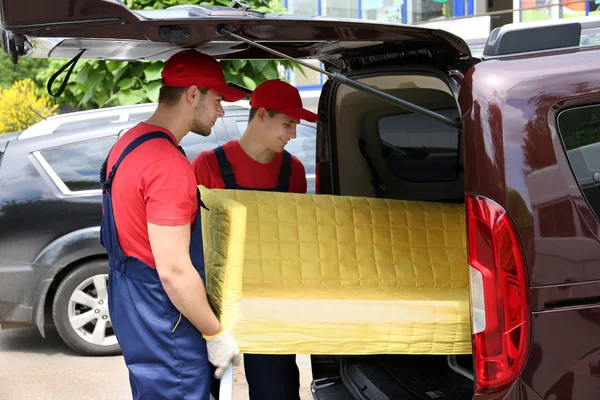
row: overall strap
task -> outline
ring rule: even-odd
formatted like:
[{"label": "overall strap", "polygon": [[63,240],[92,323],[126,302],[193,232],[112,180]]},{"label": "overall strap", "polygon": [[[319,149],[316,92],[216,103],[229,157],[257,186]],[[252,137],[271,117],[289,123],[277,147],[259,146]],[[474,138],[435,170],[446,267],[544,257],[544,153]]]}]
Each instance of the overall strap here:
[{"label": "overall strap", "polygon": [[106,193],[110,193],[110,190],[114,176],[120,164],[127,155],[140,145],[150,140],[160,138],[167,139],[181,151],[182,151],[181,147],[176,145],[170,136],[164,132],[154,131],[143,135],[137,138],[128,145],[121,154],[113,166],[109,175],[106,177],[107,166],[110,155],[110,151],[102,166],[100,175],[101,177],[102,190]]},{"label": "overall strap", "polygon": [[289,191],[291,171],[291,159],[292,159],[291,155],[288,151],[284,150],[282,162],[279,174],[278,182],[277,186],[276,191],[281,192],[287,192]]},{"label": "overall strap", "polygon": [[226,189],[239,189],[230,163],[227,158],[223,148],[219,146],[212,151],[215,153],[219,166]]}]

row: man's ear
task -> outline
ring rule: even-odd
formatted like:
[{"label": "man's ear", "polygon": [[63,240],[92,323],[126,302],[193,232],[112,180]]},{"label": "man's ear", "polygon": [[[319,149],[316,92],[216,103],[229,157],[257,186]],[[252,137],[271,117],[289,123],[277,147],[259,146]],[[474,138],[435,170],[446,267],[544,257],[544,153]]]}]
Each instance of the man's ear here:
[{"label": "man's ear", "polygon": [[195,103],[195,102],[198,98],[200,94],[200,91],[199,91],[197,86],[193,85],[187,88],[185,92],[186,101],[191,104]]},{"label": "man's ear", "polygon": [[260,122],[263,122],[267,114],[267,109],[260,107],[256,114],[256,118],[258,118]]}]

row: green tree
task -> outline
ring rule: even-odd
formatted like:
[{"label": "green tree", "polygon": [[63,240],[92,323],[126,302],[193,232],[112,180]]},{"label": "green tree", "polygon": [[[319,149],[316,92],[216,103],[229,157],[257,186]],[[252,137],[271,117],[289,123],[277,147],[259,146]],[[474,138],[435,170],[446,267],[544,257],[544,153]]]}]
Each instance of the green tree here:
[{"label": "green tree", "polygon": [[24,58],[20,58],[17,65],[14,65],[11,60],[10,56],[0,51],[0,70],[3,72],[0,75],[0,89],[9,89],[15,82],[30,78],[35,77],[37,73],[48,66],[48,59]]},{"label": "green tree", "polygon": [[[106,106],[138,104],[157,101],[161,82],[161,72],[164,65],[163,61],[147,62],[110,62],[90,60],[81,60],[77,65],[59,101],[69,110],[101,108]],[[253,89],[259,84],[268,79],[282,78],[279,72],[288,68],[294,68],[304,74],[300,66],[288,61],[264,60],[251,61],[245,60],[221,60],[227,80]],[[198,0],[125,0],[125,4],[132,10],[164,9],[177,5],[206,5],[229,6],[231,2],[224,0],[213,0],[209,2]],[[287,11],[279,0],[272,0],[268,2],[261,0],[252,0],[252,9],[268,13],[283,13]],[[36,75],[38,84],[45,86],[49,78],[69,60],[53,59],[46,68]],[[53,84],[52,89],[56,93],[67,73],[63,73]]]}]

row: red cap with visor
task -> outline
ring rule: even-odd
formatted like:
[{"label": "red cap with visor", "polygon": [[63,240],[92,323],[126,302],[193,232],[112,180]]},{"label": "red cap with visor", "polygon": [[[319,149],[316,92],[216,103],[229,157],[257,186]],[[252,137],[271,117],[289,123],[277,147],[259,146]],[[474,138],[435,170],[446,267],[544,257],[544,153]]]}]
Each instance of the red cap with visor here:
[{"label": "red cap with visor", "polygon": [[302,100],[298,90],[293,86],[280,80],[268,80],[259,85],[252,93],[250,103],[251,107],[256,108],[264,108],[268,110],[275,110],[295,119],[302,119],[311,122],[316,122],[318,119],[318,115],[303,108]]},{"label": "red cap with visor", "polygon": [[187,87],[195,85],[201,88],[207,88],[222,96],[224,101],[229,102],[235,102],[243,99],[248,95],[242,91],[229,86],[225,79],[223,69],[216,59],[194,50],[185,50],[177,53],[168,59],[162,72],[162,82],[163,86],[181,87]]}]

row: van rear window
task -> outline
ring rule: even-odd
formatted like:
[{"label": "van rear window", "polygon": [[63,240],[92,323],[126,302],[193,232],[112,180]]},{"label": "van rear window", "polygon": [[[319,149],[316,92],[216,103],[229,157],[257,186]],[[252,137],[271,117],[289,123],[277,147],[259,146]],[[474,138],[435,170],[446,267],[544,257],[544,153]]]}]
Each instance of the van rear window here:
[{"label": "van rear window", "polygon": [[596,218],[600,220],[600,104],[574,108],[561,112],[558,117],[558,128],[564,144],[570,164],[580,187]]},{"label": "van rear window", "polygon": [[[457,129],[442,124],[429,118],[413,113],[404,113],[381,118],[378,123],[378,127],[383,155],[389,167],[398,177],[407,181],[422,182],[450,181],[456,179],[458,173],[459,155],[459,134]],[[459,118],[457,109],[437,109],[436,112],[452,119]]]}]

